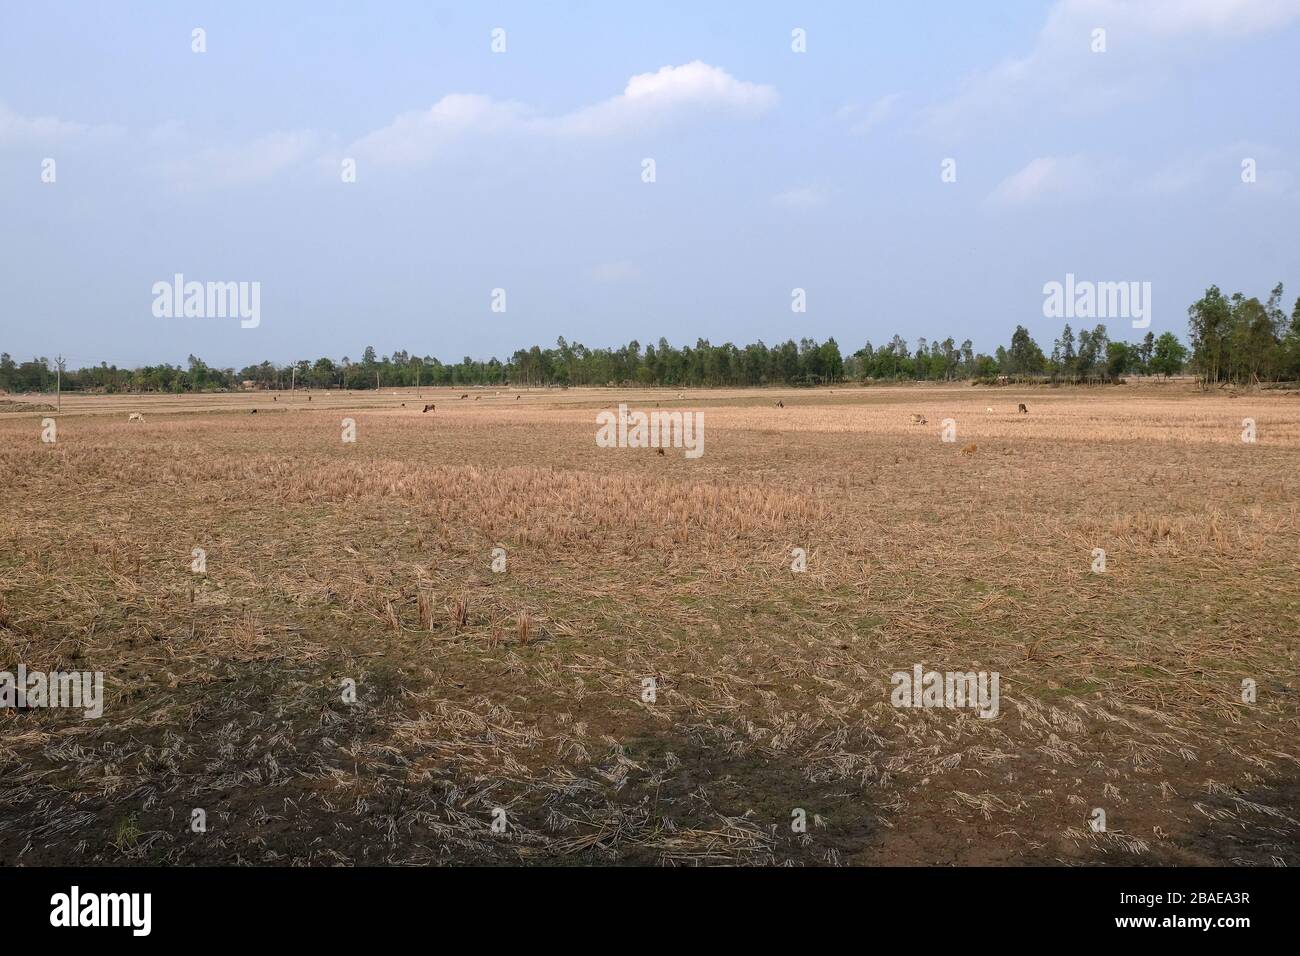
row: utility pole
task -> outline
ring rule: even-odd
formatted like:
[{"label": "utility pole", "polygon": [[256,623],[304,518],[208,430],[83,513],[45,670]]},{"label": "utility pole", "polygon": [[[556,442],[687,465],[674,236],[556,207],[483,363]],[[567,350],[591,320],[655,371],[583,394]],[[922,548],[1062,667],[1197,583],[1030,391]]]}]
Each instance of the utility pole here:
[{"label": "utility pole", "polygon": [[60,355],[55,358],[57,368],[56,377],[57,411],[61,412],[61,374],[64,369],[66,361],[64,357]]},{"label": "utility pole", "polygon": [[296,364],[290,368],[292,369],[291,376],[291,400],[294,396],[293,394],[296,388]]}]

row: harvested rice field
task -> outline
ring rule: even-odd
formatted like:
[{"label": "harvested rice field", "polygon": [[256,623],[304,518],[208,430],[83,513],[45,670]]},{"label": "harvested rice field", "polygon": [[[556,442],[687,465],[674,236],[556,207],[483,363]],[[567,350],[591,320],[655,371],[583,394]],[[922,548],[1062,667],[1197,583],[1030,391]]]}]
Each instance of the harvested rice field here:
[{"label": "harvested rice field", "polygon": [[[64,396],[58,414],[21,395],[0,411],[0,669],[102,672],[102,716],[65,708],[0,708],[0,861],[9,865],[71,864],[1276,865],[1300,864],[1300,395],[1263,391],[1232,397],[1173,385],[1013,390],[965,386],[786,390],[514,390],[252,393],[203,396]],[[598,445],[597,415],[622,403],[632,411],[702,413],[704,453]],[[907,688],[907,679],[931,672],[997,676],[977,707]]]}]

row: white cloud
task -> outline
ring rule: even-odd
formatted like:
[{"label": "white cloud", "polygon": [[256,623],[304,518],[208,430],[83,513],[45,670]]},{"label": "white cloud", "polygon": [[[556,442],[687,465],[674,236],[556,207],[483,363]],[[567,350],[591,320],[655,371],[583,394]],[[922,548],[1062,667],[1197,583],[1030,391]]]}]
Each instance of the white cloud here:
[{"label": "white cloud", "polygon": [[[1264,143],[1241,141],[1200,153],[1186,155],[1143,177],[1138,183],[1139,194],[1176,194],[1195,189],[1205,196],[1207,190],[1211,193],[1268,196],[1278,198],[1295,198],[1296,178],[1290,167],[1289,158],[1286,153]],[[1242,181],[1242,162],[1248,158],[1255,161],[1256,182],[1246,183]]]},{"label": "white cloud", "polygon": [[694,115],[724,113],[754,117],[772,106],[778,97],[772,87],[738,80],[722,69],[697,61],[679,66],[665,66],[656,72],[632,76],[622,93],[595,104],[553,117],[541,116],[521,104],[478,95],[452,94],[444,97],[428,110],[400,114],[393,122],[356,140],[346,152],[379,165],[408,166],[427,162],[448,146],[471,134],[535,134],[574,137],[609,136],[648,129]]},{"label": "white cloud", "polygon": [[792,209],[807,209],[819,207],[825,203],[825,196],[822,191],[814,187],[798,187],[779,194],[772,198],[776,205]]},{"label": "white cloud", "polygon": [[[1296,199],[1296,180],[1285,153],[1265,144],[1242,141],[1209,150],[1186,155],[1153,171],[1144,161],[1099,154],[1039,157],[1006,178],[990,193],[989,202],[1010,206],[1039,202],[1122,197],[1127,201],[1139,202],[1194,191],[1200,196],[1270,197],[1276,199]],[[1257,182],[1247,184],[1241,181],[1241,161],[1248,157],[1257,161]]]},{"label": "white cloud", "polygon": [[12,145],[24,146],[28,145],[49,146],[110,138],[121,134],[120,128],[112,126],[95,126],[62,120],[52,116],[30,117],[20,114],[0,102],[0,147]]},{"label": "white cloud", "polygon": [[846,106],[838,111],[837,118],[847,123],[852,133],[865,134],[892,118],[897,112],[897,107],[902,97],[901,93],[890,93],[877,98],[866,110],[856,104]]},{"label": "white cloud", "polygon": [[1138,28],[1154,34],[1173,35],[1192,33],[1242,36],[1283,26],[1300,16],[1300,3],[1295,0],[1141,0],[1137,2],[1122,2],[1118,0],[1071,0],[1074,4],[1098,16],[1121,16]]},{"label": "white cloud", "polygon": [[428,161],[449,144],[470,132],[487,133],[502,132],[524,128],[530,121],[526,109],[517,103],[497,101],[484,95],[451,94],[443,97],[427,111],[412,111],[398,115],[393,122],[358,139],[346,150],[349,156],[371,161],[379,165],[401,166],[414,165]]},{"label": "white cloud", "polygon": [[[927,125],[937,134],[960,134],[998,119],[1029,116],[1042,109],[1056,113],[1084,113],[1105,110],[1119,102],[1147,95],[1168,81],[1182,65],[1192,66],[1209,45],[1283,27],[1300,17],[1300,0],[1057,0],[1027,55],[1011,58],[968,80],[954,97],[930,110]],[[1106,30],[1106,53],[1091,52],[1092,32],[1098,28]]]},{"label": "white cloud", "polygon": [[[342,156],[381,166],[414,166],[426,163],[454,144],[473,136],[514,134],[571,138],[621,135],[695,117],[722,114],[754,117],[771,107],[778,97],[772,87],[739,80],[720,68],[698,61],[632,76],[620,94],[562,115],[542,116],[523,104],[470,94],[449,94],[428,109],[399,114],[392,122],[357,139],[341,152],[327,146],[328,138],[308,129],[272,132],[247,143],[196,147],[192,135],[181,123],[165,123],[141,134],[146,169],[180,191],[203,190],[256,184],[315,158],[317,176],[323,169],[336,176]],[[118,127],[85,125],[50,117],[26,117],[0,103],[0,146],[77,144],[123,133]]]},{"label": "white cloud", "polygon": [[758,115],[775,104],[777,97],[773,87],[737,80],[723,69],[698,61],[679,66],[664,66],[657,72],[634,75],[628,82],[622,94],[558,118],[550,123],[556,131],[567,134],[588,135],[606,135],[624,132],[675,119],[689,113],[726,112],[742,115]]},{"label": "white cloud", "polygon": [[211,147],[187,154],[173,152],[185,139],[184,133],[175,124],[156,129],[150,137],[154,147],[170,146],[161,150],[166,157],[151,164],[152,171],[163,178],[172,188],[187,191],[250,185],[266,181],[283,171],[306,162],[320,147],[320,136],[309,130],[274,132],[247,143],[224,147]]},{"label": "white cloud", "polygon": [[1090,184],[1089,169],[1081,157],[1043,157],[1035,158],[1020,170],[1004,179],[989,197],[995,202],[1007,204],[1022,204],[1050,197],[1078,197]]}]

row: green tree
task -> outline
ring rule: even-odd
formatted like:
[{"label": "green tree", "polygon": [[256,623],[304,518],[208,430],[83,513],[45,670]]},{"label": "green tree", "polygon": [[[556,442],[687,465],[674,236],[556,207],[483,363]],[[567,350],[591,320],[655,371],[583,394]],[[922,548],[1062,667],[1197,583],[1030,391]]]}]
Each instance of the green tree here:
[{"label": "green tree", "polygon": [[1152,358],[1149,364],[1150,370],[1153,374],[1161,374],[1167,377],[1181,373],[1187,360],[1188,351],[1172,332],[1163,332],[1154,343]]},{"label": "green tree", "polygon": [[1200,373],[1204,382],[1217,382],[1228,375],[1227,363],[1232,315],[1232,307],[1217,286],[1211,285],[1203,297],[1189,307],[1189,334],[1192,362]]},{"label": "green tree", "polygon": [[1046,360],[1041,349],[1023,326],[1017,325],[1011,339],[1011,346],[1007,356],[1011,374],[1040,374],[1045,370]]}]

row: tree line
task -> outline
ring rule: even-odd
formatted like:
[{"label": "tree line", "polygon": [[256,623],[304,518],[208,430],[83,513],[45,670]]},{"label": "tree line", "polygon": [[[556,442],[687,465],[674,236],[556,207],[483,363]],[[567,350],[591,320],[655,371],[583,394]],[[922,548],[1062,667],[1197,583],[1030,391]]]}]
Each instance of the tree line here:
[{"label": "tree line", "polygon": [[[62,389],[110,392],[182,392],[232,390],[246,386],[283,390],[293,387],[363,389],[417,386],[554,386],[631,385],[681,387],[803,385],[844,382],[957,381],[997,382],[1000,378],[1068,382],[1112,382],[1131,374],[1172,376],[1191,369],[1207,383],[1300,379],[1300,298],[1288,320],[1281,310],[1282,287],[1279,283],[1265,303],[1238,293],[1227,298],[1213,285],[1189,310],[1189,349],[1170,331],[1157,336],[1149,332],[1135,344],[1111,338],[1105,324],[1074,330],[1067,323],[1048,353],[1018,324],[1006,346],[999,345],[992,356],[975,352],[970,340],[920,338],[913,347],[898,334],[879,348],[869,342],[846,358],[833,337],[820,343],[810,337],[769,347],[761,341],[741,347],[699,339],[694,346],[675,347],[662,338],[644,347],[635,340],[619,348],[591,348],[559,338],[553,348],[518,349],[507,361],[466,358],[455,364],[401,350],[381,357],[367,346],[359,360],[322,358],[281,365],[267,361],[240,369],[211,367],[192,354],[184,367],[168,364],[128,369],[103,364],[61,372]],[[46,391],[55,387],[55,365],[43,357],[16,364],[7,352],[0,355],[0,389],[12,392]]]},{"label": "tree line", "polygon": [[1212,286],[1188,310],[1192,362],[1206,383],[1254,384],[1264,381],[1300,379],[1300,297],[1296,301],[1289,319],[1282,309],[1283,287],[1279,282],[1264,302],[1255,297],[1247,298],[1240,292],[1226,297],[1217,286]]}]

